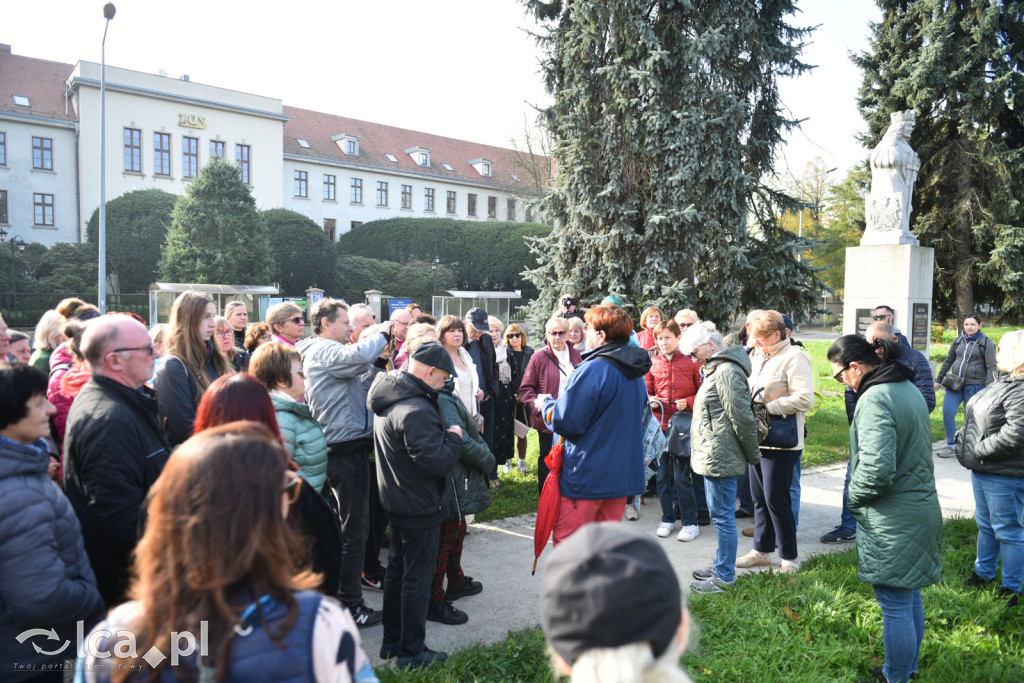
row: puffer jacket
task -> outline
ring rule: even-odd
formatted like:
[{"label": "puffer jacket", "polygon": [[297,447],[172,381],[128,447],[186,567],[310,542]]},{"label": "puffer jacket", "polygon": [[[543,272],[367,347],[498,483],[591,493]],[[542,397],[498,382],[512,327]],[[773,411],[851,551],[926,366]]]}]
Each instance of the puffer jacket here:
[{"label": "puffer jacket", "polygon": [[964,379],[964,384],[987,386],[997,379],[998,373],[996,362],[996,346],[983,332],[979,331],[974,339],[967,338],[964,334],[959,335],[954,341],[946,358],[936,376],[936,382],[940,384],[947,373],[951,373]]},{"label": "puffer jacket", "polygon": [[850,430],[850,464],[848,505],[858,527],[859,578],[866,583],[900,589],[915,590],[939,582],[942,572],[940,553],[943,530],[942,516],[934,481],[930,421],[924,399],[911,381],[912,371],[900,363],[885,362],[864,376],[858,390],[860,395]]},{"label": "puffer jacket", "polygon": [[759,463],[758,433],[751,405],[747,380],[751,366],[747,353],[738,345],[716,352],[709,358],[705,371],[706,377],[695,398],[690,436],[691,450],[691,466],[695,472],[704,476],[717,477],[741,476],[746,473],[748,464],[755,465]]},{"label": "puffer jacket", "polygon": [[76,360],[67,348],[67,341],[58,346],[50,356],[50,363],[47,398],[58,409],[52,418],[53,425],[56,430],[58,447],[62,448],[64,435],[66,428],[67,416],[74,397],[62,396],[60,389],[61,381],[66,373],[72,369]]},{"label": "puffer jacket", "polygon": [[[925,400],[929,413],[934,409],[936,402],[934,387],[934,380],[929,362],[922,352],[901,343],[900,348],[901,354],[898,361],[913,371],[913,381]],[[845,399],[845,405],[848,422],[852,422],[858,395],[851,388],[847,386],[844,393]]]},{"label": "puffer jacket", "polygon": [[660,416],[662,430],[668,429],[670,417],[678,411],[676,404],[678,400],[685,399],[689,410],[692,411],[697,392],[701,384],[700,366],[686,355],[677,350],[670,359],[661,353],[654,357],[650,371],[644,377],[648,395],[656,398],[661,404],[661,409],[656,409],[655,414]]},{"label": "puffer jacket", "polygon": [[769,414],[777,416],[797,415],[798,444],[792,449],[770,449],[775,450],[800,450],[804,449],[805,414],[814,404],[813,371],[810,357],[786,338],[764,352],[755,348],[750,352],[751,372],[748,382],[752,396],[760,389],[764,389],[758,399],[766,404]]},{"label": "puffer jacket", "polygon": [[462,449],[462,440],[453,432],[448,432],[441,418],[438,405],[438,392],[416,377],[401,370],[376,375],[368,392],[367,405],[374,413],[373,428],[378,486],[382,506],[388,514],[392,524],[401,528],[420,529],[437,525],[447,519],[452,495],[451,471]]},{"label": "puffer jacket", "polygon": [[963,466],[974,471],[1002,476],[1024,478],[1024,376],[996,381],[972,397],[965,407],[965,419],[963,428],[956,433],[956,456]]},{"label": "puffer jacket", "polygon": [[487,481],[488,475],[496,466],[495,458],[488,448],[473,419],[460,399],[454,395],[454,379],[449,377],[438,394],[440,414],[446,428],[457,424],[463,431],[461,452],[452,472],[453,494],[450,516],[456,518],[462,515],[475,514],[486,510],[491,504],[491,496]]},{"label": "puffer jacket", "polygon": [[604,500],[642,494],[644,489],[642,438],[642,416],[647,399],[643,376],[650,369],[651,361],[648,353],[640,348],[622,344],[604,344],[590,352],[570,377],[563,394],[546,400],[543,407],[543,416],[549,430],[564,437],[563,464],[560,481],[561,496],[571,499]]},{"label": "puffer jacket", "polygon": [[[69,502],[47,475],[48,453],[44,442],[28,445],[0,436],[0,568],[0,668],[9,678],[16,664],[56,665],[74,653],[74,644],[55,655],[40,654],[33,646],[49,651],[57,650],[63,641],[73,643],[76,636],[76,622],[83,619],[86,629],[103,615],[104,607],[84,545],[78,520]],[[55,629],[59,642],[36,636],[19,643],[15,638],[24,631],[38,628]]]},{"label": "puffer jacket", "polygon": [[299,474],[316,492],[321,492],[327,479],[327,443],[322,429],[317,421],[311,417],[309,406],[271,392],[271,396],[282,437],[287,450],[300,469]]},{"label": "puffer jacket", "polygon": [[[561,371],[550,345],[546,345],[534,353],[529,360],[519,389],[519,401],[525,405],[530,413],[530,423],[533,428],[544,433],[551,433],[541,416],[534,406],[534,401],[540,394],[548,394],[557,399],[559,395],[559,379]],[[568,345],[570,364],[576,369],[582,362],[582,357],[580,353]]]}]

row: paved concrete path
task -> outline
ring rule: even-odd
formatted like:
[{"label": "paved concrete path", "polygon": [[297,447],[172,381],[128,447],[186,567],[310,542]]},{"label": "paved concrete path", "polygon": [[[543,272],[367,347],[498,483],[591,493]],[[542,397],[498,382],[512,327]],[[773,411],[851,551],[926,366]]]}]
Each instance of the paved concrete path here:
[{"label": "paved concrete path", "polygon": [[[450,652],[479,643],[492,643],[504,640],[510,631],[539,625],[538,601],[540,578],[550,546],[541,557],[536,575],[532,577],[534,514],[470,525],[464,548],[463,569],[469,575],[483,583],[484,589],[481,594],[460,599],[454,604],[470,616],[468,624],[448,626],[427,621],[426,643],[432,649]],[[846,463],[803,471],[798,543],[801,561],[821,552],[846,550],[851,544],[827,545],[820,543],[820,536],[836,527],[839,521]],[[973,515],[974,503],[969,473],[953,458],[934,457],[936,481],[943,514],[946,518]],[[701,527],[698,538],[690,542],[677,542],[675,534],[660,540],[677,570],[681,585],[688,591],[693,570],[708,565],[713,559],[717,543],[713,526]],[[623,522],[654,536],[660,519],[660,507],[656,499],[648,499],[637,522]],[[364,647],[374,665],[378,665],[382,628],[378,626],[361,631]],[[367,605],[379,610],[382,605],[382,592],[365,591]],[[743,555],[752,548],[752,539],[740,536],[738,554]],[[738,528],[752,526],[752,519],[738,519]],[[739,575],[758,570],[737,570]],[[778,555],[772,555],[777,568]]]}]

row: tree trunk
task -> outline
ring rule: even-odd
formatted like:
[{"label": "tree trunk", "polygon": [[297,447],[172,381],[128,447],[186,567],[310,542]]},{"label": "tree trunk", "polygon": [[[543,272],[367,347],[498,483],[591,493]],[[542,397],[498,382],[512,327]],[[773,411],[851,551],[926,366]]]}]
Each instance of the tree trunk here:
[{"label": "tree trunk", "polygon": [[953,227],[953,235],[956,244],[955,257],[954,291],[957,308],[957,327],[961,332],[964,315],[974,312],[975,303],[971,273],[975,260],[972,250],[973,235],[971,222],[972,212],[973,179],[971,165],[971,141],[967,136],[962,134],[959,141],[959,157],[957,185],[957,195],[954,200],[955,220]]}]

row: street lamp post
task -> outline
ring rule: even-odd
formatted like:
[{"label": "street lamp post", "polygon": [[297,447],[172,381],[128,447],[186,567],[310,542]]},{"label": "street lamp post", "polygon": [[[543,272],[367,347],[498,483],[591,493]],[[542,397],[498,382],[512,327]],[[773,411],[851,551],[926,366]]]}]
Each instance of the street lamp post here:
[{"label": "street lamp post", "polygon": [[106,313],[106,259],[105,242],[106,238],[105,207],[105,135],[106,131],[105,122],[105,42],[110,21],[115,17],[116,9],[113,3],[108,2],[103,9],[103,14],[106,20],[101,47],[101,128],[100,157],[100,191],[98,225],[98,306],[101,313]]},{"label": "street lamp post", "polygon": [[13,236],[8,240],[7,238],[8,232],[0,227],[0,244],[10,244],[11,254],[12,292],[12,302],[11,306],[12,310],[17,310],[16,283],[15,251],[24,252],[26,244],[19,236]]}]

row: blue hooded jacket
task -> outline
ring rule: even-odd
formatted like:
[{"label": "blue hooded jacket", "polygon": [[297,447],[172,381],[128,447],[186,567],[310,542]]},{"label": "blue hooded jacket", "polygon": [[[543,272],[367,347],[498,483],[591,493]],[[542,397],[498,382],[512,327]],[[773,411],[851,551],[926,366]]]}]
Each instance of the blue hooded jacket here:
[{"label": "blue hooded jacket", "polygon": [[554,433],[565,438],[560,488],[562,497],[589,500],[615,499],[643,493],[644,488],[642,440],[642,413],[647,401],[647,392],[643,376],[650,370],[651,360],[647,351],[624,344],[605,344],[585,355],[583,361],[570,377],[564,390],[558,398],[545,401],[543,415],[546,424]]}]

